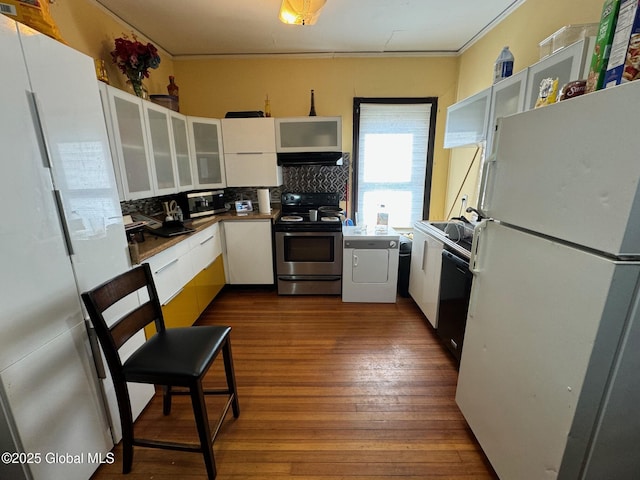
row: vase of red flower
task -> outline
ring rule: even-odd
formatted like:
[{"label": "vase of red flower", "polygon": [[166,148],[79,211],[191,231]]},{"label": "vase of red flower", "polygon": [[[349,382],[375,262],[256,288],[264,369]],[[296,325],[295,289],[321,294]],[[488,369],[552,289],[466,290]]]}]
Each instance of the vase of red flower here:
[{"label": "vase of red flower", "polygon": [[149,43],[145,44],[141,43],[133,33],[131,40],[126,34],[121,38],[115,39],[115,49],[111,53],[113,61],[118,67],[128,78],[127,84],[130,84],[133,91],[138,97],[146,98],[149,97],[143,84],[143,79],[149,77],[149,69],[158,67],[160,63],[160,57],[156,48],[153,44]]}]

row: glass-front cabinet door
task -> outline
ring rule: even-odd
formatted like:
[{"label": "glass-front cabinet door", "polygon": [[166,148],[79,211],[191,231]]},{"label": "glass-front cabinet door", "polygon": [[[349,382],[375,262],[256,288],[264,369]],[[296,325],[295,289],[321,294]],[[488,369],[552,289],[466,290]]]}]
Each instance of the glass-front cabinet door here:
[{"label": "glass-front cabinet door", "polygon": [[176,193],[177,188],[171,140],[171,135],[168,110],[149,102],[143,102],[150,147],[149,151],[150,155],[153,160],[153,170],[156,195],[164,195]]},{"label": "glass-front cabinet door", "polygon": [[171,122],[171,126],[173,134],[173,139],[175,150],[175,154],[178,182],[177,186],[179,191],[185,191],[193,189],[194,184],[191,164],[189,142],[188,136],[187,117],[178,113],[170,112]]},{"label": "glass-front cabinet door", "polygon": [[107,90],[114,137],[115,151],[122,174],[122,183],[124,198],[130,200],[152,197],[154,193],[153,189],[151,163],[148,154],[148,145],[144,122],[142,100],[134,96],[110,86]]},{"label": "glass-front cabinet door", "polygon": [[195,117],[187,117],[188,121],[188,128],[191,151],[191,165],[194,178],[194,188],[222,188],[226,187],[226,181],[221,136],[221,124],[220,120],[207,118]]}]

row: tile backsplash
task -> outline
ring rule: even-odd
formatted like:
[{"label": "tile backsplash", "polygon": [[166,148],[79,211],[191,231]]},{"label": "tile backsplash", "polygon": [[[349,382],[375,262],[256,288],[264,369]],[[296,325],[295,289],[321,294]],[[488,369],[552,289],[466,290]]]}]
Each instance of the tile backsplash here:
[{"label": "tile backsplash", "polygon": [[[270,196],[272,204],[280,204],[282,192],[338,192],[342,201],[347,201],[350,157],[348,152],[343,155],[343,166],[297,166],[283,167],[283,185],[279,187],[269,187]],[[155,215],[163,213],[163,206],[162,202],[170,200],[172,196],[156,197],[138,200],[121,202],[122,215],[138,212],[148,215]],[[237,200],[250,200],[257,206],[257,187],[250,187],[242,188],[230,187],[224,189],[226,201],[233,206],[233,202]]]}]

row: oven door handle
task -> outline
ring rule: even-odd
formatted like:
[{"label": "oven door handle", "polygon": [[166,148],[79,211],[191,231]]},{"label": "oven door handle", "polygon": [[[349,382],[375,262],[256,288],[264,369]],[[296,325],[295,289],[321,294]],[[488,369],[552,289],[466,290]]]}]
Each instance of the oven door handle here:
[{"label": "oven door handle", "polygon": [[291,275],[282,275],[278,276],[278,280],[285,281],[291,281],[291,282],[295,281],[299,282],[300,281],[337,281],[341,280],[341,276],[337,275],[328,275],[330,276],[325,275],[321,276],[307,275],[303,276]]}]

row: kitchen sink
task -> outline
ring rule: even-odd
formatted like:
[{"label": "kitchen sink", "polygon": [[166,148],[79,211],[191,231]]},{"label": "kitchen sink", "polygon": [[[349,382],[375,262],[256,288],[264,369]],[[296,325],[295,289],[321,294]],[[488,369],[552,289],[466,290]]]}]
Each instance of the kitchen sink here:
[{"label": "kitchen sink", "polygon": [[472,225],[465,224],[459,221],[449,221],[445,222],[429,222],[429,225],[442,231],[446,237],[450,238],[452,241],[456,242],[460,240],[466,240],[470,241],[472,238],[474,229]]}]

